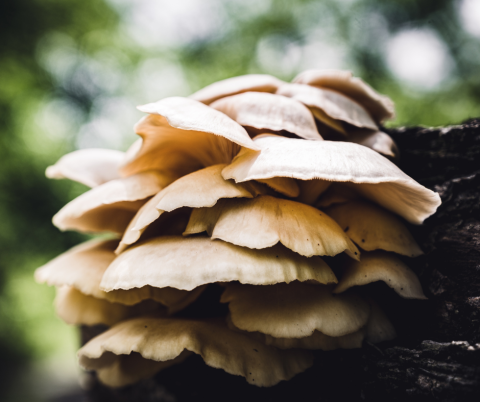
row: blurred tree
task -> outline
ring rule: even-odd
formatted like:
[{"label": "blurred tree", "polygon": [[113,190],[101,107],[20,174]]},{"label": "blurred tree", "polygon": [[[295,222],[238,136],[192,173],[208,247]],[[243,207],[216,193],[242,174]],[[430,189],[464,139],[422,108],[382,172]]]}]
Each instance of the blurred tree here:
[{"label": "blurred tree", "polygon": [[71,98],[85,110],[89,109],[92,99],[82,94],[81,88],[70,92],[57,86],[35,56],[38,43],[49,32],[64,32],[77,40],[81,48],[82,38],[92,30],[116,24],[116,14],[100,1],[19,0],[0,3],[0,238],[0,362],[0,393],[7,389],[1,382],[8,382],[10,377],[16,373],[15,367],[35,356],[44,356],[49,354],[61,334],[57,334],[51,306],[52,290],[35,291],[31,274],[33,269],[79,241],[81,237],[75,234],[61,234],[51,223],[51,217],[71,197],[72,193],[85,190],[69,183],[48,181],[44,176],[45,167],[59,155],[72,148],[73,142],[70,138],[64,143],[55,143],[46,133],[36,127],[34,116],[42,102],[57,92],[65,91],[63,96]]},{"label": "blurred tree", "polygon": [[[82,236],[72,233],[62,234],[50,224],[51,217],[69,200],[86,188],[66,181],[50,181],[44,178],[45,168],[63,154],[77,147],[104,146],[122,148],[133,139],[132,125],[140,115],[133,106],[171,95],[184,95],[220,79],[248,73],[270,73],[288,81],[305,68],[347,68],[396,101],[398,119],[389,125],[442,125],[459,123],[478,114],[480,99],[480,38],[463,28],[461,9],[467,0],[295,0],[190,0],[183,2],[160,0],[18,0],[0,3],[0,357],[3,371],[28,358],[49,355],[63,335],[60,323],[53,318],[53,290],[33,284],[32,273],[34,269],[81,240]],[[416,38],[436,48],[441,61],[430,60],[445,73],[434,86],[422,87],[399,76],[395,63],[408,67],[415,62],[423,69],[431,56],[419,52],[415,58],[409,52],[417,47]],[[399,37],[411,38],[398,52],[394,46]]]}]

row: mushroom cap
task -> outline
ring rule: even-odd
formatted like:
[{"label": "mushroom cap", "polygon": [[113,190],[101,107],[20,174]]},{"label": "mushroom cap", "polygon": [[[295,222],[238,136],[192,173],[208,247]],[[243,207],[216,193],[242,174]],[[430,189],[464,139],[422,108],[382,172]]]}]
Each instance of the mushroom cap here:
[{"label": "mushroom cap", "polygon": [[259,332],[251,332],[243,331],[234,326],[229,315],[227,318],[227,324],[229,328],[236,331],[240,331],[261,341],[267,345],[276,347],[280,349],[304,349],[330,351],[337,349],[347,349],[360,348],[365,337],[366,328],[364,327],[357,331],[343,336],[335,337],[328,336],[320,332],[315,330],[312,335],[301,338],[278,338]]},{"label": "mushroom cap", "polygon": [[423,253],[415,240],[401,220],[393,214],[376,205],[364,200],[358,200],[334,205],[325,210],[333,220],[334,219],[351,239],[364,250],[369,251],[380,249],[411,257],[417,257]]},{"label": "mushroom cap", "polygon": [[368,303],[358,296],[351,294],[333,295],[330,286],[303,284],[299,283],[279,284],[268,286],[254,286],[231,283],[227,284],[220,302],[228,303],[232,321],[236,327],[250,332],[257,331],[278,338],[303,338],[312,335],[317,330],[328,336],[337,337],[356,332],[366,324],[370,311]]},{"label": "mushroom cap", "polygon": [[228,163],[238,151],[240,146],[254,150],[259,150],[253,142],[244,128],[224,114],[199,102],[187,98],[173,97],[139,107],[140,110],[150,114],[139,121],[135,127],[135,132],[143,138],[139,151],[136,145],[128,163],[121,168],[121,173],[126,176],[148,170],[163,170],[172,172],[178,176],[182,176],[204,167],[220,163]]},{"label": "mushroom cap", "polygon": [[318,257],[305,258],[280,245],[262,250],[253,250],[217,240],[199,237],[185,238],[178,236],[163,236],[138,243],[120,254],[108,268],[102,279],[101,288],[105,290],[140,288],[147,285],[160,288],[167,287],[189,290],[208,283],[237,281],[242,283],[259,284],[270,284],[298,280],[302,281],[313,280],[320,283],[336,283],[337,281],[333,273],[324,261]]},{"label": "mushroom cap", "polygon": [[95,239],[78,245],[60,255],[35,271],[35,280],[40,283],[46,283],[51,286],[73,286],[83,294],[105,299],[106,297],[105,292],[101,291],[99,287],[103,274],[116,256],[113,251],[118,241],[116,240],[101,240]]},{"label": "mushroom cap", "polygon": [[[336,120],[341,120],[354,126],[377,130],[378,128],[369,113],[359,104],[343,94],[333,90],[318,88],[307,85],[297,84],[284,84],[277,90],[277,94],[294,99],[311,108],[319,109],[328,116]],[[325,124],[329,125],[327,121],[324,121]]]},{"label": "mushroom cap", "polygon": [[398,161],[399,157],[399,151],[397,146],[393,139],[387,134],[381,131],[375,130],[357,130],[355,131],[350,131],[348,135],[348,141],[362,145],[372,149],[377,152],[386,157],[394,161]]},{"label": "mushroom cap", "polygon": [[371,309],[370,316],[366,326],[366,334],[365,341],[373,343],[379,343],[384,341],[388,341],[394,339],[397,335],[395,330],[392,324],[387,317],[383,310],[379,307],[377,303],[370,299],[369,302]]},{"label": "mushroom cap", "polygon": [[[350,186],[349,183],[330,182],[331,184],[314,204],[316,208],[322,209],[326,209],[330,206],[347,202],[356,200],[361,199],[361,197],[356,190],[356,186]],[[306,183],[314,182],[322,180],[310,180],[308,181],[303,181]]]},{"label": "mushroom cap", "polygon": [[381,122],[387,119],[392,119],[395,117],[394,110],[394,104],[391,99],[384,95],[377,93],[374,89],[359,78],[353,76],[350,71],[338,70],[316,70],[312,69],[303,72],[296,76],[293,81],[294,83],[311,85],[334,90],[339,92],[347,96],[365,107],[375,120]]},{"label": "mushroom cap", "polygon": [[119,179],[119,169],[125,158],[125,153],[119,151],[107,149],[82,149],[67,154],[62,157],[53,165],[48,167],[46,171],[46,177],[53,179],[69,179],[80,183],[92,188],[112,180]]},{"label": "mushroom cap", "polygon": [[147,171],[129,177],[110,181],[90,190],[76,198],[63,207],[53,218],[53,222],[60,230],[75,230],[83,232],[103,232],[108,231],[121,234],[137,211],[144,203],[145,199],[157,193],[177,178],[168,173],[156,171]]},{"label": "mushroom cap", "polygon": [[198,298],[206,287],[199,287],[191,291],[186,291],[168,287],[160,289],[147,286],[125,290],[114,290],[108,293],[100,290],[100,283],[106,270],[116,257],[113,251],[118,241],[112,241],[92,240],[77,246],[67,251],[37,270],[34,278],[39,282],[44,282],[58,287],[65,286],[72,286],[87,296],[92,296],[98,299],[103,299],[112,303],[118,303],[129,306],[140,303],[144,300],[151,299],[162,304],[167,307],[169,313],[173,313],[184,308]]},{"label": "mushroom cap", "polygon": [[305,351],[295,350],[282,351],[264,344],[243,334],[230,330],[222,320],[192,320],[173,318],[139,318],[123,322],[94,338],[78,351],[80,365],[87,369],[102,369],[112,364],[112,356],[108,352],[118,355],[128,355],[132,352],[140,353],[144,358],[156,361],[170,361],[181,355],[185,349],[201,356],[207,365],[224,370],[228,373],[245,377],[250,384],[261,386],[272,386],[283,380],[287,380],[311,366],[313,362],[311,355]]},{"label": "mushroom cap", "polygon": [[211,166],[189,174],[180,178],[169,185],[157,194],[145,204],[140,209],[130,222],[126,230],[120,243],[118,251],[122,251],[127,246],[136,242],[147,227],[161,216],[165,211],[170,212],[179,208],[186,207],[194,208],[209,207],[213,206],[220,198],[228,198],[243,197],[250,198],[267,191],[262,185],[255,182],[237,183],[222,178],[221,171],[227,165],[223,164]]},{"label": "mushroom cap", "polygon": [[313,207],[298,202],[262,195],[251,199],[227,199],[219,201],[216,205],[210,208],[201,208],[193,210],[190,220],[184,234],[193,234],[205,231],[214,239],[219,239],[236,245],[253,249],[264,249],[280,243],[303,256],[310,257],[316,255],[324,255],[333,256],[345,251],[350,257],[358,259],[359,252],[357,248],[336,222],[326,214]]},{"label": "mushroom cap", "polygon": [[324,193],[326,192],[332,183],[332,182],[324,180],[299,180],[298,183],[300,189],[300,193],[297,199],[299,202],[310,205],[313,205],[318,198]]},{"label": "mushroom cap", "polygon": [[344,273],[336,288],[334,289],[334,293],[340,293],[354,286],[360,286],[377,281],[383,281],[397,293],[404,298],[413,299],[426,299],[418,278],[414,272],[397,257],[393,254],[382,251],[363,252],[361,261],[347,261]]},{"label": "mushroom cap", "polygon": [[259,92],[265,92],[272,93],[276,91],[279,86],[283,84],[283,82],[277,78],[270,75],[258,74],[249,74],[240,76],[234,77],[219,81],[207,86],[191,95],[190,98],[199,101],[208,105],[218,99],[228,96],[250,91]]},{"label": "mushroom cap", "polygon": [[143,358],[141,354],[134,352],[128,354],[116,355],[110,352],[104,352],[101,358],[93,360],[89,360],[89,370],[95,370],[98,379],[104,384],[110,387],[115,388],[122,387],[133,384],[141,380],[152,377],[157,373],[162,370],[177,364],[181,363],[193,353],[186,350],[184,350],[179,356],[173,359],[165,361],[157,361]]},{"label": "mushroom cap", "polygon": [[110,326],[131,317],[154,312],[164,313],[164,308],[158,304],[150,301],[143,302],[134,306],[128,306],[117,303],[112,303],[106,300],[86,295],[73,287],[67,286],[57,287],[57,294],[54,302],[57,315],[68,324],[73,325],[93,325],[102,324]]},{"label": "mushroom cap", "polygon": [[233,179],[238,182],[276,177],[287,177],[305,180],[319,179],[331,181],[348,182],[361,194],[415,224],[419,224],[434,212],[441,202],[438,194],[422,186],[404,173],[390,161],[369,148],[348,142],[318,141],[308,141],[281,137],[273,135],[262,135],[255,138],[255,143],[263,150],[256,153],[244,148],[222,172],[224,179]]},{"label": "mushroom cap", "polygon": [[323,139],[317,130],[314,119],[308,108],[296,100],[282,96],[269,93],[255,92],[247,92],[223,98],[212,103],[210,107],[220,111],[234,120],[241,125],[258,129],[265,129],[280,132],[284,130],[297,135],[302,138],[310,140],[321,140]]}]

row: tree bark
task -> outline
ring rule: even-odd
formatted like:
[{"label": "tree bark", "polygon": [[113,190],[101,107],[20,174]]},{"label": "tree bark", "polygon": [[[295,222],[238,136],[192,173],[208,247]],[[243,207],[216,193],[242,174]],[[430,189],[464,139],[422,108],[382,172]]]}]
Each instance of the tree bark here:
[{"label": "tree bark", "polygon": [[[437,129],[411,128],[388,130],[400,148],[402,170],[422,184],[440,194],[443,202],[437,213],[420,226],[408,226],[426,254],[421,257],[405,261],[418,274],[428,301],[415,301],[401,299],[385,286],[378,284],[369,285],[397,329],[398,338],[393,341],[375,345],[365,344],[361,350],[340,350],[329,352],[316,352],[315,366],[291,380],[270,388],[258,388],[247,384],[243,378],[232,376],[220,370],[207,367],[199,357],[192,357],[180,365],[161,372],[154,378],[120,390],[112,390],[99,384],[92,375],[88,395],[90,401],[238,401],[372,401],[376,400],[401,401],[480,401],[480,120],[476,119],[463,125]],[[95,329],[84,329],[85,340],[91,337]]]}]

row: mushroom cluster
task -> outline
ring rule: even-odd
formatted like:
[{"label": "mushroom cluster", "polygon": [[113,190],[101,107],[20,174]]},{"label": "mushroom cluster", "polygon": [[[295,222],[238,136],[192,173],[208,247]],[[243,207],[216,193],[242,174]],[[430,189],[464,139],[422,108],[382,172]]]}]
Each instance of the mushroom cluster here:
[{"label": "mushroom cluster", "polygon": [[[382,280],[403,298],[425,299],[418,278],[404,261],[423,253],[403,222],[421,224],[440,204],[439,196],[411,179],[393,163],[399,155],[393,140],[379,129],[380,122],[393,117],[393,103],[347,71],[309,70],[287,83],[269,75],[246,75],[214,83],[187,98],[171,97],[138,108],[147,114],[134,128],[140,138],[126,153],[103,149],[84,149],[67,154],[47,170],[47,177],[72,179],[93,188],[64,206],[52,220],[59,229],[93,233],[113,232],[118,237],[94,239],[77,246],[36,270],[36,280],[57,286],[56,311],[68,324],[85,325],[105,324],[110,328],[83,346],[78,353],[80,365],[96,372],[101,382],[113,387],[126,386],[186,359],[192,352],[201,356],[207,365],[244,377],[251,384],[267,387],[291,378],[312,365],[311,351],[361,347],[363,341],[378,342],[395,338],[395,330],[377,301],[361,286]],[[219,292],[213,301],[204,296],[214,288]]]}]

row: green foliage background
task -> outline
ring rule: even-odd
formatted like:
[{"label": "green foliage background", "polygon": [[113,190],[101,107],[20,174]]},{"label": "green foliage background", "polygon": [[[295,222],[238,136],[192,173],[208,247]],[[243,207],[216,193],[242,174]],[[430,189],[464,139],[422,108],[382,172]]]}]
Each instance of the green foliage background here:
[{"label": "green foliage background", "polygon": [[[480,115],[480,41],[462,28],[455,0],[304,0],[206,1],[211,7],[198,16],[214,27],[198,35],[186,20],[165,8],[163,12],[181,39],[161,38],[162,33],[132,32],[131,16],[139,2],[124,0],[18,0],[0,3],[0,390],[6,391],[1,381],[7,382],[28,365],[67,355],[72,361],[76,338],[75,331],[62,323],[54,316],[52,304],[54,291],[33,281],[33,270],[80,241],[83,236],[73,233],[60,233],[51,223],[51,217],[69,200],[86,190],[83,186],[65,181],[48,181],[44,176],[45,168],[65,153],[86,145],[124,149],[134,138],[132,127],[141,114],[134,109],[135,104],[146,103],[170,95],[185,95],[217,80],[248,73],[271,73],[289,81],[304,66],[295,60],[295,52],[311,39],[339,48],[350,69],[382,93],[388,94],[396,103],[397,119],[388,125],[439,125],[458,124],[466,119]],[[385,56],[388,40],[373,29],[375,21],[381,21],[388,36],[405,29],[430,29],[443,41],[452,63],[449,76],[441,85],[427,91],[418,89],[399,81],[389,69]],[[322,58],[322,48],[308,47],[313,56]],[[159,1],[151,7],[164,7],[167,2]],[[327,53],[321,64],[329,65]]]}]

